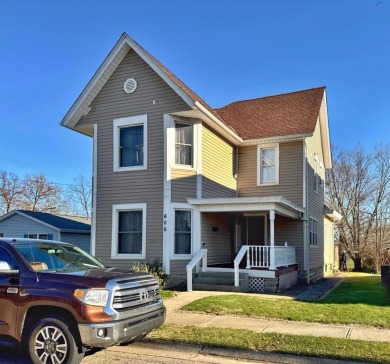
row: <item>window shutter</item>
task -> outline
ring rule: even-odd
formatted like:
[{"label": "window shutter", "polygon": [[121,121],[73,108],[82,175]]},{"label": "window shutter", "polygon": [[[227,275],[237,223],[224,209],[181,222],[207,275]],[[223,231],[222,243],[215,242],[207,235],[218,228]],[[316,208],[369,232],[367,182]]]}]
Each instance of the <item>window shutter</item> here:
[{"label": "window shutter", "polygon": [[48,240],[53,240],[53,234],[48,234]]}]

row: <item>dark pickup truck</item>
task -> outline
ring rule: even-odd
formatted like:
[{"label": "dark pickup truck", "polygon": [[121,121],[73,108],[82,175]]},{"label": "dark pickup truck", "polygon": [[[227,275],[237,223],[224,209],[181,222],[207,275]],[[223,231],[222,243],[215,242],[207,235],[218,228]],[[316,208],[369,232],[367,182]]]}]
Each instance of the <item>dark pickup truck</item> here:
[{"label": "dark pickup truck", "polygon": [[130,343],[140,340],[149,332],[163,324],[165,317],[165,308],[161,299],[158,281],[152,275],[120,269],[106,267],[100,261],[74,245],[65,243],[42,240],[0,238],[0,343],[12,340],[27,349],[33,362],[39,364],[72,364],[81,362],[85,351],[91,348],[106,348],[112,345]]}]

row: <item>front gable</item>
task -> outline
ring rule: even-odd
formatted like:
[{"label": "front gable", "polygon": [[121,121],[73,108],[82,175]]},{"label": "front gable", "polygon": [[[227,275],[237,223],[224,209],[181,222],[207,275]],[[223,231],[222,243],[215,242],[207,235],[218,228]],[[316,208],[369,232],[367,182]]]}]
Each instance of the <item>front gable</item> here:
[{"label": "front gable", "polygon": [[[91,103],[88,115],[82,116],[76,125],[81,127],[92,124],[112,123],[112,119],[130,116],[145,114],[153,116],[160,116],[166,113],[189,110],[189,106],[182,99],[135,51],[130,49],[121,62]],[[132,93],[126,93],[124,90],[124,85],[127,80],[133,78],[137,83],[137,89]],[[160,122],[162,128],[162,120]]]}]

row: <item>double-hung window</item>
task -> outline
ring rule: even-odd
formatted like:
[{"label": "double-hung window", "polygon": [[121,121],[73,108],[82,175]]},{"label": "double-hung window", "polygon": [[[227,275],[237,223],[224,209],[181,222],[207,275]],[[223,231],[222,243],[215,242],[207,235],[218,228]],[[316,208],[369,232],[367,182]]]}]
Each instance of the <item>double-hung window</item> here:
[{"label": "double-hung window", "polygon": [[191,124],[187,124],[175,122],[175,164],[178,165],[193,166],[193,127]]},{"label": "double-hung window", "polygon": [[147,149],[146,151],[147,131],[147,115],[138,115],[140,116],[127,117],[116,119],[114,119],[114,128],[113,132],[114,138],[114,171],[121,171],[142,169],[146,169],[146,157]]},{"label": "double-hung window", "polygon": [[312,218],[310,218],[309,223],[309,232],[310,246],[318,246],[318,221]]},{"label": "double-hung window", "polygon": [[146,232],[146,204],[121,204],[119,205],[113,205],[112,218],[112,258],[130,257],[135,258],[145,258]]},{"label": "double-hung window", "polygon": [[190,255],[192,252],[192,221],[191,210],[175,210],[175,226],[174,249],[174,255]]},{"label": "double-hung window", "polygon": [[264,185],[279,184],[279,147],[276,143],[275,145],[259,145],[257,154],[258,168],[257,185]]}]

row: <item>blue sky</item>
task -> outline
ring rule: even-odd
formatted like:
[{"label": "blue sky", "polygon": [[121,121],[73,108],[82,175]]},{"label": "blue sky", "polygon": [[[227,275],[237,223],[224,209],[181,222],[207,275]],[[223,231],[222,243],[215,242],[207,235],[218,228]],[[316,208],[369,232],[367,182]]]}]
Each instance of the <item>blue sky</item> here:
[{"label": "blue sky", "polygon": [[327,85],[328,107],[332,143],[350,149],[359,143],[368,148],[390,140],[390,0],[237,0],[157,1],[153,0],[35,1],[2,0],[0,5],[0,170],[12,171],[22,177],[26,174],[44,172],[52,182],[68,184],[79,174],[89,176],[91,171],[91,140],[87,137],[59,126],[61,120],[123,32],[127,33],[158,59],[213,107],[219,107],[231,102]]}]

